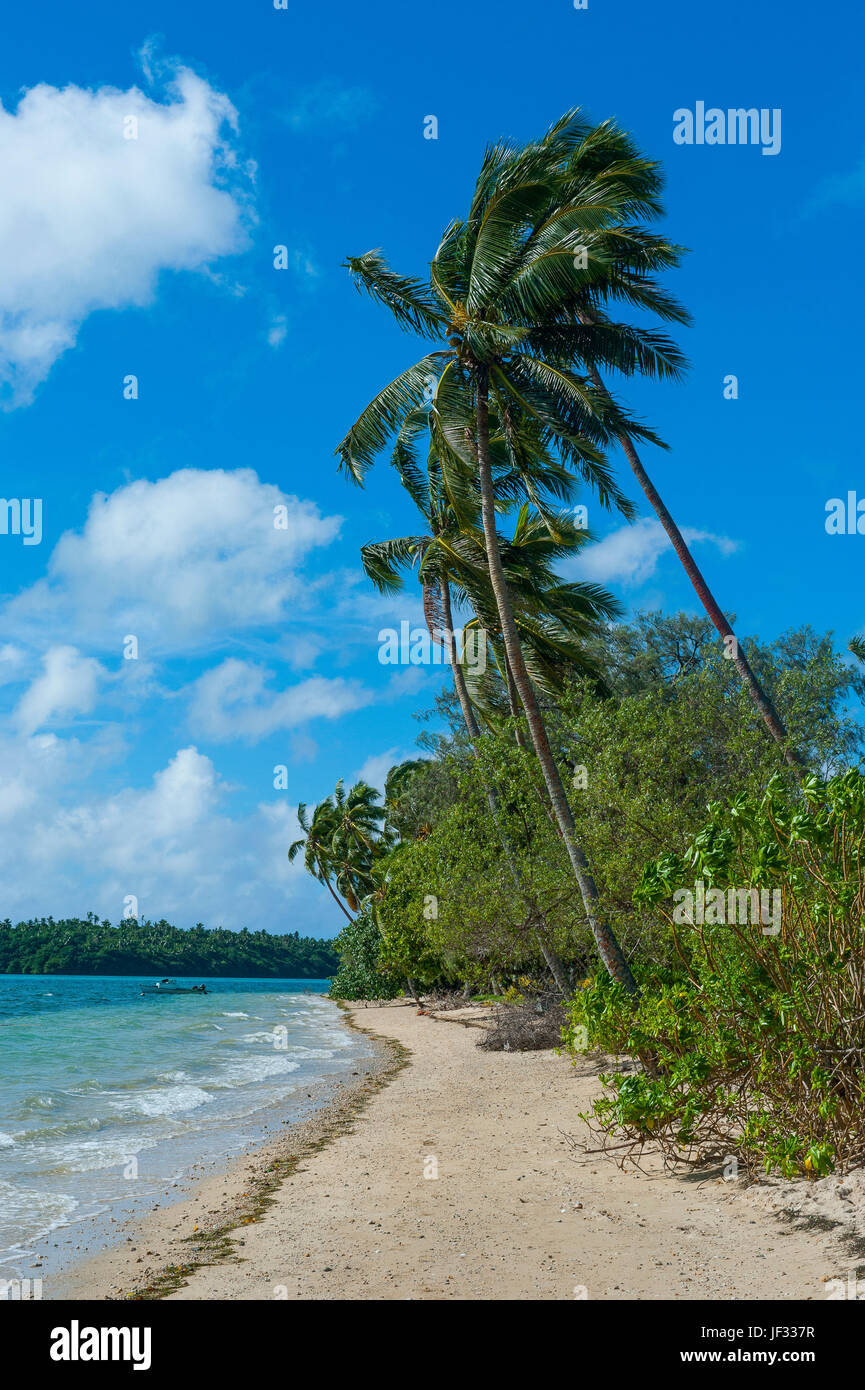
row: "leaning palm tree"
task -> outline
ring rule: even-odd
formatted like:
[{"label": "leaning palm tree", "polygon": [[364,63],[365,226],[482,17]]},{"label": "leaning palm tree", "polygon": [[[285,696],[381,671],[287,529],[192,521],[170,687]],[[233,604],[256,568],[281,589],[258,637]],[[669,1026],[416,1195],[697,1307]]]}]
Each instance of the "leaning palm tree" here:
[{"label": "leaning palm tree", "polygon": [[[667,322],[687,323],[690,315],[653,278],[656,272],[678,264],[682,250],[633,222],[634,214],[654,216],[662,212],[663,175],[658,165],[642,156],[628,135],[608,121],[594,128],[577,126],[572,148],[556,139],[549,141],[549,169],[557,188],[547,216],[526,244],[518,270],[494,306],[510,317],[524,307],[538,319],[552,311],[555,322],[540,322],[524,342],[523,350],[542,352],[551,365],[577,366],[604,398],[610,399],[600,371],[605,368],[629,376],[635,373],[677,379],[686,363],[675,344],[665,336],[610,319],[607,310],[610,303],[621,302],[652,313]],[[613,428],[631,470],[670,541],[703,606],[785,761],[801,776],[802,759],[790,745],[784,725],[746,657],[743,646],[710,589],[684,537],[638,455],[632,429],[623,418]],[[582,213],[588,203],[600,209],[598,225],[588,229]]]},{"label": "leaning palm tree", "polygon": [[337,887],[352,909],[357,911],[363,898],[373,889],[373,866],[392,846],[394,838],[389,830],[381,826],[386,820],[386,808],[378,803],[377,790],[361,780],[345,792],[343,779],[338,779],[333,797],[332,833],[329,850],[330,860],[334,867]]},{"label": "leaning palm tree", "polygon": [[334,888],[332,882],[335,872],[332,850],[333,839],[336,828],[333,801],[329,797],[316,805],[310,818],[305,803],[298,803],[297,818],[305,835],[288,846],[288,859],[292,863],[302,849],[304,853],[304,866],[311,875],[326,886],[337,904],[350,921],[354,920]]},{"label": "leaning palm tree", "polygon": [[848,648],[852,654],[856,656],[859,661],[865,663],[865,637],[861,636],[855,636],[848,642]]},{"label": "leaning palm tree", "polygon": [[346,792],[341,778],[333,794],[318,804],[310,818],[304,803],[299,803],[297,815],[305,836],[290,844],[287,857],[292,862],[303,848],[305,868],[319,881],[324,884],[349,920],[354,921],[342,900],[354,911],[358,910],[362,898],[371,890],[373,866],[393,844],[392,834],[380,827],[386,816],[385,808],[377,804],[376,790],[364,782],[358,782]]},{"label": "leaning palm tree", "polygon": [[[422,587],[424,616],[432,639],[445,647],[462,715],[475,756],[479,759],[478,695],[470,694],[467,677],[478,674],[471,664],[463,669],[464,654],[457,653],[453,628],[451,591],[476,614],[469,627],[478,631],[483,645],[497,624],[496,604],[490,583],[483,531],[466,520],[461,525],[433,445],[429,449],[425,477],[417,466],[407,438],[424,412],[418,411],[400,431],[391,461],[425,521],[426,532],[362,546],[363,568],[380,592],[395,593],[402,587],[404,569],[415,567]],[[599,586],[590,583],[565,585],[555,579],[553,561],[579,550],[591,538],[565,514],[533,513],[523,504],[511,539],[499,541],[508,581],[517,598],[517,626],[530,654],[528,665],[544,689],[552,685],[552,672],[567,664],[571,670],[597,674],[578,638],[621,613],[615,599]],[[548,943],[546,918],[536,902],[526,899],[543,955],[561,993],[568,983],[561,963]],[[499,820],[497,787],[490,785],[484,790],[500,835],[505,859],[518,892],[524,887],[516,857]],[[539,498],[549,489],[563,491],[561,479],[543,458],[535,461],[532,474]],[[469,514],[470,502],[463,483],[457,478],[463,516]],[[524,746],[517,719],[515,723],[517,742]],[[509,681],[512,715],[517,715]],[[512,472],[506,460],[505,474]]]},{"label": "leaning palm tree", "polygon": [[[453,500],[454,479],[446,477],[431,441],[424,470],[420,465],[413,446],[418,427],[431,423],[428,408],[412,412],[398,434],[390,462],[423,519],[425,530],[392,540],[367,544],[360,549],[364,571],[381,593],[393,594],[401,590],[404,571],[416,568],[422,592],[424,616],[432,640],[445,648],[467,732],[472,740],[480,733],[465,679],[466,657],[456,652],[451,599],[475,613],[468,630],[496,632],[498,619],[489,577],[484,534],[478,523],[479,497],[475,480],[457,479],[458,503]],[[596,634],[600,625],[621,616],[621,606],[604,587],[588,582],[562,583],[553,566],[562,559],[575,557],[594,537],[576,524],[569,511],[552,508],[547,496],[551,491],[558,497],[571,491],[574,480],[542,456],[525,464],[518,478],[507,455],[496,462],[496,492],[516,496],[529,479],[536,509],[523,502],[509,537],[500,537],[499,544],[521,635],[535,660],[533,670],[546,690],[555,665],[597,677],[599,673],[579,639]],[[492,444],[504,443],[502,434]]]},{"label": "leaning palm tree", "polygon": [[[573,149],[575,117],[568,117],[543,142],[520,151],[497,146],[486,155],[467,220],[450,224],[432,263],[429,287],[394,274],[376,251],[348,262],[360,285],[387,305],[404,327],[447,343],[401,374],[372,401],[337,449],[344,467],[359,484],[390,436],[432,391],[432,436],[446,478],[474,473],[478,480],[487,565],[508,663],[526,715],[529,731],[601,959],[611,976],[633,995],[638,988],[617,940],[601,912],[596,885],[576,835],[574,819],[525,662],[497,535],[491,417],[500,422],[515,469],[520,471],[534,438],[594,486],[603,503],[631,516],[632,508],[616,484],[601,448],[623,424],[633,436],[654,438],[649,430],[628,418],[615,402],[574,371],[523,345],[532,332],[556,323],[556,314],[546,307],[537,314],[519,279],[521,266],[557,205],[558,192],[550,175],[551,149]],[[595,198],[574,213],[590,231],[602,213]]]}]

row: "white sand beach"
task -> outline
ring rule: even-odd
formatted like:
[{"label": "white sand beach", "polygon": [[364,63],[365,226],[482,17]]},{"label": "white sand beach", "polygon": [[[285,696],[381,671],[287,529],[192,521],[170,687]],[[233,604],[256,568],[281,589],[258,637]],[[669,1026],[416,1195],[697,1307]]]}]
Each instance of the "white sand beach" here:
[{"label": "white sand beach", "polygon": [[[576,1066],[552,1052],[488,1052],[477,1049],[477,1030],[456,1022],[459,1015],[429,1016],[401,1003],[350,1010],[353,1021],[408,1052],[381,1063],[391,1074],[385,1085],[365,1077],[305,1142],[295,1133],[240,1162],[227,1176],[204,1178],[188,1200],[159,1208],[120,1233],[119,1245],[77,1265],[50,1295],[96,1299],[153,1296],[200,1300],[409,1299],[657,1300],[826,1299],[826,1282],[857,1267],[854,1243],[863,1231],[863,1183],[858,1179],[787,1183],[726,1181],[714,1174],[670,1173],[650,1157],[639,1171],[622,1171],[610,1157],[581,1151],[579,1141],[592,1142],[579,1115],[598,1091],[598,1058]],[[243,1214],[260,1184],[272,1183],[276,1152],[302,1154],[257,1215]],[[195,1243],[228,1220],[239,1222],[222,1245],[207,1240],[198,1254]],[[182,1273],[201,1259],[215,1261]]]}]

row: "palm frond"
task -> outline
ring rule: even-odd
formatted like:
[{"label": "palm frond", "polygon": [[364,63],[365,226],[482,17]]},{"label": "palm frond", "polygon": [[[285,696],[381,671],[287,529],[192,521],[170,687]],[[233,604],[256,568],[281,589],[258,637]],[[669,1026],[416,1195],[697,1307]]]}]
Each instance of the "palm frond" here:
[{"label": "palm frond", "polygon": [[358,291],[364,291],[390,309],[400,325],[426,338],[441,339],[447,326],[447,318],[429,286],[416,279],[401,276],[392,270],[382,256],[378,248],[358,257],[349,257],[343,265],[351,271]]}]

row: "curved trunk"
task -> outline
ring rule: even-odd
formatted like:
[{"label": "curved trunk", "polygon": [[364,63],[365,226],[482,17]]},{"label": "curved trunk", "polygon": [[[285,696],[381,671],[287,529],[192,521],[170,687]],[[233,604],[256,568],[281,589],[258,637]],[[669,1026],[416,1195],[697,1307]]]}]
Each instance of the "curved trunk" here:
[{"label": "curved trunk", "polygon": [[552,753],[538,702],[525,665],[498,545],[489,441],[488,372],[484,366],[478,368],[477,405],[478,466],[482,505],[482,516],[490,578],[497,605],[505,649],[526,716],[528,728],[579,889],[588,921],[602,961],[609,974],[631,995],[638,995],[636,982],[612,930],[602,916],[597,889],[584,853],[577,841],[575,825],[558,769]]},{"label": "curved trunk", "polygon": [[[457,657],[453,634],[452,612],[448,579],[443,576],[440,582],[442,614],[444,622],[443,638],[453,672],[454,684],[475,757],[480,760],[476,744],[480,731],[469,696],[462,667]],[[568,994],[568,982],[562,962],[545,940],[546,923],[535,905],[529,902],[529,907],[543,921],[543,930],[536,924],[534,930],[544,959],[562,996]],[[498,830],[505,858],[516,887],[521,893],[525,892],[519,869],[498,815],[498,798],[494,788],[486,786],[486,797]]]},{"label": "curved trunk", "polygon": [[322,880],[326,885],[333,898],[350,922],[354,922],[355,919],[351,916],[340,898],[333,889],[329,877],[325,871],[320,861],[316,858],[322,876]]},{"label": "curved trunk", "polygon": [[518,694],[506,649],[504,655],[504,663],[507,692],[511,715],[514,721],[515,738],[519,747],[525,749],[526,745],[520,724],[520,714]]},{"label": "curved trunk", "polygon": [[453,679],[461,710],[468,734],[473,742],[480,735],[480,729],[474,714],[461,664],[457,657],[454,639],[449,584],[447,578],[443,576],[440,581],[441,606],[444,623],[442,636],[453,674]]},{"label": "curved trunk", "polygon": [[[642,464],[629,436],[623,431],[616,435],[628,462],[646,497],[661,523],[706,612],[722,639],[732,639],[732,648],[736,654],[731,658],[773,738],[781,747],[785,761],[801,777],[804,771],[802,759],[796,750],[790,747],[787,732],[770,699],[766,694],[749,663],[733,630],[710,590],[679,529]],[[594,366],[586,363],[588,374],[597,390],[610,398],[602,379]],[[579,311],[579,318],[584,325],[590,326],[593,320],[583,311]]]}]

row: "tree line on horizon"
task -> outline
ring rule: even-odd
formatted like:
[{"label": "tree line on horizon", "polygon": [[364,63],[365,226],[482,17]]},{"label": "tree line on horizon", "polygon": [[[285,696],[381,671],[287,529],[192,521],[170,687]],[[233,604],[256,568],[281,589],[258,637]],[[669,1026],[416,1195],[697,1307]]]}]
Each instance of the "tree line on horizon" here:
[{"label": "tree line on horizon", "polygon": [[162,921],[124,919],[116,926],[89,913],[85,918],[59,919],[49,917],[12,924],[8,919],[0,924],[0,974],[175,975],[329,979],[335,972],[339,962],[332,942],[301,936],[296,932],[277,935],[266,931],[207,929],[200,923],[186,930]]}]

